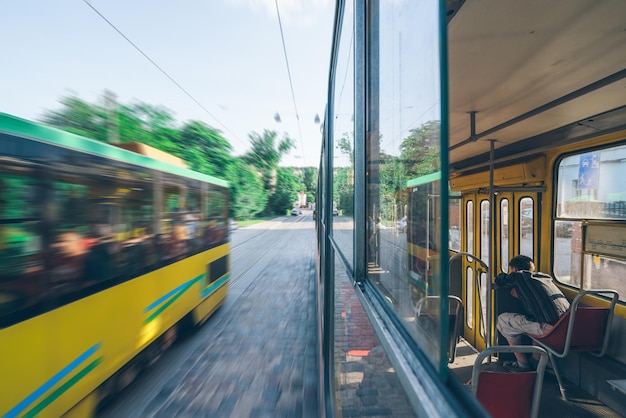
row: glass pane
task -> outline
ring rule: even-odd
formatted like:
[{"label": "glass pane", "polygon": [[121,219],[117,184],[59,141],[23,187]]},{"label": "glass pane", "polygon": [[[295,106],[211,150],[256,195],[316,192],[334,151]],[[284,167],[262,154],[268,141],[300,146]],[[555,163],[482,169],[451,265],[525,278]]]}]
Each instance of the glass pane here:
[{"label": "glass pane", "polygon": [[626,219],[626,183],[622,180],[626,174],[626,145],[606,149],[569,156],[560,161],[558,170],[557,217],[564,218],[609,219]]},{"label": "glass pane", "polygon": [[[377,9],[369,10],[371,24],[379,29],[369,32],[377,38],[367,39],[369,64],[367,108],[370,112],[367,119],[367,214],[370,222],[369,263],[368,276],[411,335],[432,361],[437,365],[441,356],[440,334],[441,274],[438,270],[440,255],[447,256],[448,241],[442,231],[440,214],[448,208],[448,201],[441,198],[440,145],[440,130],[441,120],[438,18],[438,1],[402,2],[382,0],[368,4]],[[407,206],[407,234],[395,234],[395,227]]]},{"label": "glass pane", "polygon": [[333,154],[333,187],[332,234],[348,262],[352,264],[354,225],[354,109],[353,94],[354,90],[353,21],[353,6],[352,1],[346,1],[344,12],[344,18],[338,51],[337,72],[334,80],[333,95],[335,114],[335,118],[333,122]]},{"label": "glass pane", "polygon": [[460,238],[461,201],[460,196],[456,196],[458,197],[451,198],[449,204],[449,250],[461,251]]},{"label": "glass pane", "polygon": [[45,255],[41,233],[41,205],[36,201],[39,187],[35,171],[4,161],[0,167],[0,321],[4,322],[5,317],[23,309],[27,309],[42,300],[45,295],[45,269]]},{"label": "glass pane", "polygon": [[580,266],[582,247],[582,223],[569,221],[555,221],[554,260],[554,274],[557,279],[563,283],[578,287],[580,283]]},{"label": "glass pane", "polygon": [[489,232],[490,216],[489,201],[483,200],[481,203],[481,211],[480,215],[481,219],[481,227],[480,256],[481,260],[485,262],[486,265],[489,265],[489,261],[490,257],[489,251],[490,247],[489,248],[490,237]]},{"label": "glass pane", "polygon": [[[474,312],[473,306],[474,294],[474,288],[473,284],[474,282],[473,277],[474,271],[470,266],[466,270],[466,294],[465,301],[467,306],[466,307],[465,312],[470,313]],[[473,328],[473,315],[469,313],[466,317],[466,323],[469,328]]]},{"label": "glass pane", "polygon": [[466,229],[467,245],[465,250],[466,252],[474,254],[474,230],[473,219],[474,215],[473,212],[473,201],[468,201],[466,207]]},{"label": "glass pane", "polygon": [[509,250],[509,218],[508,203],[508,199],[502,199],[500,203],[500,228],[501,232],[500,237],[500,246],[501,264],[500,268],[502,272],[508,272]]},{"label": "glass pane", "polygon": [[620,296],[620,300],[626,300],[626,281],[623,279],[626,275],[626,264],[623,260],[613,259],[606,256],[585,254],[584,264],[583,289],[612,289],[618,292]]},{"label": "glass pane", "polygon": [[534,259],[534,204],[533,199],[529,197],[525,197],[520,200],[519,206],[520,222],[519,228],[520,234],[520,253]]}]

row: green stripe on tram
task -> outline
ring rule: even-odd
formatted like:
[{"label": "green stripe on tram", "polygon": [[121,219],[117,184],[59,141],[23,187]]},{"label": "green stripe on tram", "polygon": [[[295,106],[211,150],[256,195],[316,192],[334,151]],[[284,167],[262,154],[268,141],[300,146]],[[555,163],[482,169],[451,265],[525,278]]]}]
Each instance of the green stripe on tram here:
[{"label": "green stripe on tram", "polygon": [[430,183],[434,181],[441,180],[441,171],[438,171],[433,173],[426,175],[413,179],[407,181],[407,187],[414,187],[425,184]]},{"label": "green stripe on tram", "polygon": [[44,409],[57,399],[84,377],[102,362],[103,357],[99,357],[62,385],[50,394],[24,415],[24,417],[34,417],[40,413]]},{"label": "green stripe on tram", "polygon": [[185,286],[154,312],[144,320],[144,325],[152,321],[161,313],[181,296],[192,286],[196,283],[197,279],[187,282],[187,285]]}]

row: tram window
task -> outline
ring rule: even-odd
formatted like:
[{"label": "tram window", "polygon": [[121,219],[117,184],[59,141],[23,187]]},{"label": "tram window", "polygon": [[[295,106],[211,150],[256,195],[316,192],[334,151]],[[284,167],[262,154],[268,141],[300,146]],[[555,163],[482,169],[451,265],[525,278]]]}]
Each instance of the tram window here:
[{"label": "tram window", "polygon": [[577,287],[580,287],[581,270],[580,272],[582,249],[582,222],[569,221],[555,221],[555,231],[553,243],[554,275],[560,282]]},{"label": "tram window", "polygon": [[480,333],[484,338],[486,334],[485,325],[487,322],[487,276],[486,272],[482,271],[480,273],[480,306],[482,307],[481,311],[482,319],[480,323]]},{"label": "tram window", "polygon": [[460,199],[456,198],[450,200],[449,207],[449,249],[451,250],[460,251],[461,247],[460,240],[460,230],[461,210]]},{"label": "tram window", "polygon": [[[333,99],[335,111],[335,117],[333,121],[333,135],[332,139],[334,146],[332,165],[333,180],[332,205],[332,212],[327,214],[326,220],[331,227],[333,237],[348,264],[353,265],[354,231],[354,131],[355,122],[354,100],[354,56],[352,52],[353,42],[353,26],[349,24],[342,25],[337,60],[337,73],[335,80]],[[376,224],[377,219],[393,215],[382,214],[383,209],[379,203],[368,209],[368,258],[375,257],[380,243],[380,235],[376,233],[380,225]],[[353,6],[349,0],[345,5],[345,17],[348,23],[353,18],[352,11]],[[389,219],[395,226],[395,219]]]},{"label": "tram window", "polygon": [[626,185],[623,180],[626,173],[626,144],[614,147],[571,155],[561,159],[558,166],[557,201],[556,217],[560,219],[605,219],[626,220]]},{"label": "tram window", "polygon": [[201,242],[201,246],[205,248],[214,246],[224,241],[227,237],[228,227],[227,223],[228,215],[226,212],[227,206],[227,196],[223,190],[212,189],[206,194],[205,206],[206,214],[200,226],[202,231],[200,233],[202,237]]},{"label": "tram window", "polygon": [[15,166],[4,160],[0,169],[0,328],[4,323],[4,318],[35,305],[39,302],[40,298],[45,295],[44,288],[44,256],[41,237],[39,233],[41,226],[38,211],[40,207],[37,201],[37,195],[38,185],[33,173],[29,168]]},{"label": "tram window", "polygon": [[626,284],[624,280],[626,273],[626,260],[622,260],[600,255],[584,254],[584,262],[585,268],[583,272],[583,288],[588,289],[595,288],[613,289],[618,292],[622,301],[626,301]]},{"label": "tram window", "polygon": [[[353,63],[355,55],[350,53],[354,26],[344,26],[341,36],[346,42],[346,55],[338,59],[335,92],[334,143],[336,160],[332,167],[336,179],[346,169],[345,182],[333,181],[333,194],[342,218],[351,213],[343,205],[340,194],[344,190],[353,201],[351,149],[356,142],[357,129],[364,127],[365,149],[361,150],[366,157],[366,216],[373,223],[368,241],[368,279],[405,327],[407,332],[436,366],[447,350],[447,341],[444,345],[439,338],[442,334],[440,312],[433,308],[441,301],[444,278],[439,268],[443,256],[447,256],[448,240],[442,241],[442,226],[442,214],[447,211],[449,201],[441,197],[441,189],[448,186],[440,167],[442,114],[440,90],[436,87],[441,74],[437,56],[439,49],[438,39],[432,30],[438,18],[437,2],[407,2],[401,14],[395,2],[368,2],[369,13],[376,16],[377,30],[368,31],[366,58],[371,71],[364,81],[367,85],[367,104],[357,103],[358,107],[369,111],[364,120],[355,107],[353,97],[345,94],[353,83],[342,76],[345,68],[352,72]],[[332,224],[333,238],[340,250],[349,249],[354,239],[339,241],[338,228],[344,228],[343,219],[334,219]],[[407,204],[407,234],[398,234],[393,227]],[[416,316],[417,307],[427,308],[430,319],[425,327]],[[352,238],[353,226],[346,224],[346,238]],[[398,43],[399,38],[416,41]],[[415,48],[421,51],[420,56],[415,55]],[[353,253],[348,253],[349,262]]]},{"label": "tram window", "polygon": [[509,227],[509,203],[508,199],[502,199],[500,203],[500,235],[499,237],[500,241],[501,271],[506,272],[508,271],[509,252],[509,238],[510,234]]},{"label": "tram window", "polygon": [[525,197],[519,200],[519,243],[520,253],[530,257],[534,259],[534,200],[530,197]]},{"label": "tram window", "polygon": [[87,240],[90,235],[90,224],[88,218],[89,211],[90,191],[88,186],[81,183],[87,181],[86,177],[58,170],[53,172],[53,179],[51,183],[52,194],[50,203],[52,210],[52,237],[48,259],[50,288],[54,295],[58,296],[77,292],[86,285],[83,269],[87,252]]},{"label": "tram window", "polygon": [[[465,312],[474,312],[473,308],[474,294],[474,288],[473,284],[474,282],[473,277],[474,271],[471,267],[467,267],[466,272],[466,295],[465,299],[466,307]],[[473,328],[473,315],[469,313],[466,317],[466,321],[467,325],[470,329]]]},{"label": "tram window", "polygon": [[480,236],[480,257],[482,261],[489,265],[489,261],[490,257],[489,250],[490,234],[489,236],[490,213],[490,208],[489,201],[483,200],[481,203],[481,211],[480,216],[481,220],[480,225],[481,225]]},{"label": "tram window", "polygon": [[560,281],[575,287],[592,288],[612,288],[618,291],[622,300],[626,300],[626,282],[622,279],[626,274],[626,260],[620,257],[613,257],[583,253],[583,224],[599,220],[608,220],[620,227],[626,219],[626,185],[622,180],[626,172],[626,144],[602,149],[583,152],[567,156],[560,160],[557,168],[556,215],[553,224],[553,237],[554,275]]},{"label": "tram window", "polygon": [[474,220],[473,201],[468,201],[466,205],[466,220],[465,224],[466,234],[467,239],[466,240],[466,246],[465,251],[469,253],[474,253]]}]

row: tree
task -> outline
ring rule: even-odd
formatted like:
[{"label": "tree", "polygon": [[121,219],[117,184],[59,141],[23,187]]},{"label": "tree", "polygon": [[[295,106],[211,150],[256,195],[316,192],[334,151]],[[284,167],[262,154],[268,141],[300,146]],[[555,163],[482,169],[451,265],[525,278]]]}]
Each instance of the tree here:
[{"label": "tree", "polygon": [[250,133],[249,137],[251,145],[251,150],[245,154],[244,159],[249,163],[263,171],[271,171],[277,168],[283,155],[287,153],[295,147],[292,139],[285,135],[282,139],[278,139],[278,135],[276,131],[264,130],[262,136],[254,132]]},{"label": "tree", "polygon": [[406,171],[408,178],[413,178],[439,171],[440,140],[440,121],[433,120],[425,123],[419,127],[411,130],[409,136],[404,139],[401,145],[401,157],[406,167]]},{"label": "tree", "polygon": [[294,168],[278,167],[276,171],[276,185],[275,192],[269,197],[269,205],[270,213],[281,215],[285,215],[286,211],[293,207],[293,203],[297,201],[297,194],[301,189],[302,184]]},{"label": "tree", "polygon": [[235,158],[229,169],[227,177],[232,180],[229,182],[230,186],[231,196],[230,204],[231,208],[231,214],[238,219],[249,219],[262,212],[266,209],[269,197],[268,192],[264,189],[262,180],[255,167],[253,167],[240,158]]},{"label": "tree", "polygon": [[60,99],[61,108],[53,111],[45,111],[41,119],[42,122],[66,131],[89,138],[105,142],[107,141],[107,131],[106,124],[107,114],[104,108],[100,106],[90,104],[75,96],[68,96]]},{"label": "tree", "polygon": [[302,169],[302,181],[304,189],[303,190],[307,196],[307,201],[310,202],[315,203],[317,189],[318,179],[318,169],[313,167],[306,167]]},{"label": "tree", "polygon": [[178,138],[177,148],[179,156],[188,163],[191,169],[210,175],[220,176],[227,172],[229,168],[233,163],[233,158],[231,155],[232,147],[228,141],[222,137],[219,131],[199,121],[189,121],[183,127]]},{"label": "tree", "polygon": [[277,184],[277,169],[282,156],[291,150],[294,146],[293,140],[285,135],[282,139],[278,139],[278,135],[275,131],[265,130],[262,135],[254,132],[250,133],[249,137],[251,144],[251,150],[246,153],[243,157],[245,161],[258,169],[263,179],[264,189],[268,192],[270,200],[266,213],[276,213],[272,208],[273,202],[272,195],[276,193],[278,189]]}]

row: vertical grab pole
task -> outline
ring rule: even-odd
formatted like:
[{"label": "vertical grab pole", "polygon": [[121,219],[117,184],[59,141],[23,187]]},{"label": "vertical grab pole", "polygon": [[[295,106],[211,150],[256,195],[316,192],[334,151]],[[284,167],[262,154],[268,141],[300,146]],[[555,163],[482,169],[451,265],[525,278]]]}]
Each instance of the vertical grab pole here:
[{"label": "vertical grab pole", "polygon": [[487,348],[491,347],[492,337],[492,280],[489,272],[496,271],[492,268],[495,266],[495,258],[493,248],[494,239],[493,234],[496,219],[494,215],[496,212],[494,204],[495,204],[494,191],[494,159],[495,139],[490,139],[489,181],[489,194],[490,216],[490,221],[488,227],[488,234],[489,238],[488,243],[489,265],[487,273],[488,276],[486,281],[487,287],[486,291],[487,299],[486,305],[487,309],[486,346]]}]

